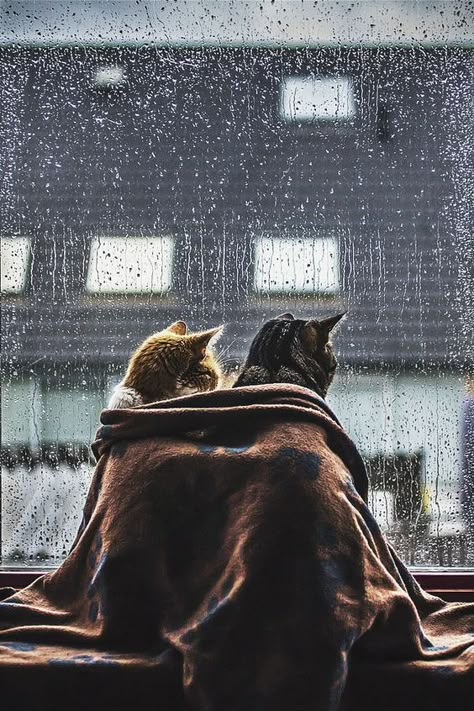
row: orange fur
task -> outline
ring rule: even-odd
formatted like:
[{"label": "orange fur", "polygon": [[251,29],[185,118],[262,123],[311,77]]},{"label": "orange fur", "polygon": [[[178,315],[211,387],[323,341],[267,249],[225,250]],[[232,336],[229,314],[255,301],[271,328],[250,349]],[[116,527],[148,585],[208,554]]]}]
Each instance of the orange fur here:
[{"label": "orange fur", "polygon": [[[177,321],[164,330],[149,336],[132,355],[124,378],[118,387],[123,392],[129,389],[138,393],[140,404],[215,389],[221,377],[221,370],[209,344],[221,333],[223,327],[219,327],[188,335],[185,322]],[[120,404],[109,404],[109,407],[123,407],[128,405]]]}]

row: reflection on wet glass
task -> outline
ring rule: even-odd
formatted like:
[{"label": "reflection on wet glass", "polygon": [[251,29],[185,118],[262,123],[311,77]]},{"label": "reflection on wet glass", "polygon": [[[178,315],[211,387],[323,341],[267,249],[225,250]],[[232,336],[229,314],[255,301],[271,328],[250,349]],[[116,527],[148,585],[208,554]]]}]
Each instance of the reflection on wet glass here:
[{"label": "reflection on wet glass", "polygon": [[3,564],[55,564],[65,556],[76,532],[93,465],[88,448],[103,408],[131,352],[146,335],[182,317],[192,329],[223,322],[228,325],[220,344],[229,371],[242,361],[253,334],[265,319],[288,309],[304,317],[348,310],[334,341],[341,365],[328,400],[366,459],[371,482],[370,504],[383,530],[410,564],[424,566],[474,566],[474,414],[472,244],[470,233],[469,163],[473,129],[472,58],[462,22],[449,3],[428,10],[422,3],[283,3],[250,6],[180,1],[159,8],[157,3],[93,3],[86,13],[80,3],[35,3],[35,13],[28,13],[28,3],[11,3],[0,10],[2,86],[5,119],[1,270],[3,307],[2,388],[1,555]]}]

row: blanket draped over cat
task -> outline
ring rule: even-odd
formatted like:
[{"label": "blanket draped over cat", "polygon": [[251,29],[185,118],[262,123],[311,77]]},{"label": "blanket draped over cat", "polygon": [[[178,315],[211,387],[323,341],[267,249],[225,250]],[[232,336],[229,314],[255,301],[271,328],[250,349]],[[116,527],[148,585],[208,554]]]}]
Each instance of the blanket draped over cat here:
[{"label": "blanket draped over cat", "polygon": [[93,449],[98,461],[76,540],[63,565],[22,590],[3,589],[0,607],[0,684],[2,701],[14,700],[15,708],[60,709],[106,709],[155,708],[160,711],[337,711],[418,709],[464,711],[474,692],[474,604],[447,603],[423,592],[384,538],[366,504],[367,480],[361,456],[323,400],[307,389],[290,385],[264,385],[212,392],[165,401],[134,410],[105,410]]}]

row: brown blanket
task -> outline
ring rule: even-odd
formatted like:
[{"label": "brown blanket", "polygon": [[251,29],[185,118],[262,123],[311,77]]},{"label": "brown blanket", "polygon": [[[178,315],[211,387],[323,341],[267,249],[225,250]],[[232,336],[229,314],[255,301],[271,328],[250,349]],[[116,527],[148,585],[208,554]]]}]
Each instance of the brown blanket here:
[{"label": "brown blanket", "polygon": [[104,411],[93,450],[98,460],[75,545],[61,567],[20,591],[0,590],[0,685],[2,701],[14,699],[16,708],[58,709],[153,708],[163,711],[190,709],[206,711],[371,711],[403,709],[465,711],[474,695],[474,604],[449,604],[424,593],[385,541],[366,504],[367,478],[358,452],[322,399],[304,388],[281,385],[225,390],[167,401],[137,409]]}]

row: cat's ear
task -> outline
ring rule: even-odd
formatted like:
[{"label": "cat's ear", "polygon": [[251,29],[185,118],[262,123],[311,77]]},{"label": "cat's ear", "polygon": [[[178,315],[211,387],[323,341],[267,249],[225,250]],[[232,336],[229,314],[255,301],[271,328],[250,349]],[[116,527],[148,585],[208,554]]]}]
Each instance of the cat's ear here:
[{"label": "cat's ear", "polygon": [[294,315],[288,312],[279,315],[275,317],[275,320],[294,320]]},{"label": "cat's ear", "polygon": [[207,346],[211,343],[215,343],[221,335],[223,331],[224,326],[219,326],[200,333],[194,334],[191,337],[193,346],[196,352],[202,353],[204,357]]},{"label": "cat's ear", "polygon": [[321,333],[326,335],[326,340],[329,336],[329,334],[341,319],[345,316],[346,312],[341,313],[334,316],[328,317],[317,322]]},{"label": "cat's ear", "polygon": [[187,332],[187,326],[185,322],[180,320],[173,323],[166,328],[166,330],[176,334],[179,335],[185,335]]},{"label": "cat's ear", "polygon": [[311,320],[306,322],[303,328],[301,338],[303,343],[305,347],[309,353],[313,353],[318,347],[318,345],[321,345],[321,339],[318,326],[318,322],[315,320]]},{"label": "cat's ear", "polygon": [[331,331],[345,314],[345,312],[340,314],[320,320],[311,320],[306,322],[303,328],[303,342],[307,349],[311,352],[326,345]]}]

